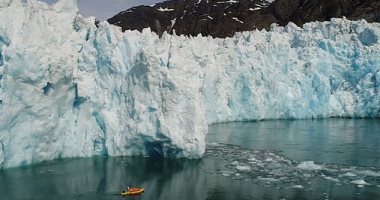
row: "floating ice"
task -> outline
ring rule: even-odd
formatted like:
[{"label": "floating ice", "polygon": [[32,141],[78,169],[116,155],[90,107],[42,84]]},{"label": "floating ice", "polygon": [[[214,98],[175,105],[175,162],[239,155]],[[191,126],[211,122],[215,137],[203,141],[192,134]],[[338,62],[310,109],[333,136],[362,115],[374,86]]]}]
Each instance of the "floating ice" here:
[{"label": "floating ice", "polygon": [[302,189],[304,189],[304,186],[300,185],[293,185],[295,186],[291,186],[291,188]]},{"label": "floating ice", "polygon": [[258,181],[259,180],[267,182],[276,182],[280,180],[278,179],[272,178],[262,177],[258,177]]},{"label": "floating ice", "polygon": [[326,176],[323,177],[327,180],[329,180],[335,182],[340,182],[339,179],[334,178]]},{"label": "floating ice", "polygon": [[356,174],[349,172],[346,173],[341,176],[353,177],[358,176]]},{"label": "floating ice", "polygon": [[380,173],[378,172],[373,171],[369,170],[365,170],[363,171],[357,171],[356,173],[359,175],[367,176],[371,176],[380,177]]},{"label": "floating ice", "polygon": [[[304,188],[308,188],[314,180],[325,181],[335,184],[344,185],[356,184],[359,185],[376,185],[380,182],[380,178],[376,173],[379,169],[371,167],[367,167],[347,166],[325,163],[318,165],[312,161],[298,162],[292,160],[282,155],[278,151],[262,150],[255,150],[247,149],[234,145],[221,144],[217,145],[207,146],[205,156],[208,158],[216,158],[221,159],[225,162],[220,165],[215,173],[224,176],[236,175],[232,178],[237,178],[258,184],[268,185],[269,184],[279,188],[298,188],[293,186],[301,185]],[[253,163],[251,158],[255,158]]]},{"label": "floating ice", "polygon": [[[379,24],[341,19],[306,24],[301,28],[293,24],[283,27],[272,26],[272,31],[257,31],[238,33],[232,38],[216,39],[209,37],[191,37],[164,35],[161,39],[149,30],[121,32],[120,28],[104,22],[94,25],[94,18],[83,18],[77,15],[76,0],[62,0],[52,6],[33,0],[0,0],[0,167],[9,167],[29,164],[56,158],[101,155],[140,155],[197,158],[203,156],[208,123],[246,120],[342,117],[380,117],[380,63]],[[282,167],[286,162],[268,162],[264,160],[257,165],[272,165],[274,174],[286,174]]]},{"label": "floating ice", "polygon": [[218,146],[220,144],[218,143],[209,143],[206,145],[213,146]]},{"label": "floating ice", "polygon": [[314,161],[305,161],[307,162],[303,162],[298,165],[297,168],[299,168],[303,170],[321,170],[322,168],[321,166],[314,163]]},{"label": "floating ice", "polygon": [[366,181],[362,180],[355,180],[351,182],[352,184],[361,185],[369,185]]},{"label": "floating ice", "polygon": [[243,171],[247,172],[251,170],[251,167],[246,165],[239,165],[235,167],[237,168],[236,169],[239,171]]}]

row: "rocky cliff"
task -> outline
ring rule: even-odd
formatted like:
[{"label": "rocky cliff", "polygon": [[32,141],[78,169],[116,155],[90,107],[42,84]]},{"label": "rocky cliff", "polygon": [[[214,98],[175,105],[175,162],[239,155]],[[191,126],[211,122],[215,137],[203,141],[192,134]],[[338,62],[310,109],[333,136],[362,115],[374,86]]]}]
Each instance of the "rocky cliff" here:
[{"label": "rocky cliff", "polygon": [[365,19],[370,22],[380,22],[380,1],[370,0],[278,0],[274,1],[258,0],[171,0],[149,6],[140,6],[129,9],[118,14],[108,20],[109,23],[122,27],[122,31],[129,30],[140,30],[150,27],[152,30],[160,35],[164,32],[188,35],[196,35],[201,34],[205,36],[210,35],[214,37],[228,37],[233,36],[235,32],[246,31],[257,29],[268,29],[272,23],[276,23],[280,25],[285,25],[292,22],[300,26],[307,22],[316,21],[325,21],[335,17],[339,18],[344,16],[352,20]]}]

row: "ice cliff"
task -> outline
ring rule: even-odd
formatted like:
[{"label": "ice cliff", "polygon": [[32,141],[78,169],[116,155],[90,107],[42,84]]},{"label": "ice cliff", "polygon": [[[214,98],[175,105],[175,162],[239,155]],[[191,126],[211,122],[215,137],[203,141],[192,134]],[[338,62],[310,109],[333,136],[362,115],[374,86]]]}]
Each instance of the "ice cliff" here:
[{"label": "ice cliff", "polygon": [[97,155],[161,155],[171,157],[197,158],[203,156],[208,123],[244,120],[315,118],[340,117],[380,117],[380,25],[363,21],[349,21],[345,19],[334,19],[329,22],[308,23],[301,28],[291,24],[285,27],[273,26],[271,31],[257,31],[238,33],[232,38],[216,39],[201,36],[190,38],[164,34],[161,39],[147,29],[143,33],[129,31],[122,33],[119,28],[104,22],[95,27],[93,18],[83,18],[77,15],[77,9],[75,0],[62,0],[52,6],[32,0],[0,0],[0,167],[10,167],[28,164],[61,157],[81,157]]}]

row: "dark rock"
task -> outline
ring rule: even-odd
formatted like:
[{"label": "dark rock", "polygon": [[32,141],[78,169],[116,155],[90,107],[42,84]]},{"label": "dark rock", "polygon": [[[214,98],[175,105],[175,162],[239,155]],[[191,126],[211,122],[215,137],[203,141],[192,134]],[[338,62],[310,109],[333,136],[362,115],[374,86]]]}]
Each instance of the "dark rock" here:
[{"label": "dark rock", "polygon": [[206,36],[221,37],[231,37],[237,32],[258,29],[269,29],[272,23],[276,23],[280,25],[285,25],[292,22],[300,26],[307,22],[316,21],[325,21],[335,17],[339,18],[344,16],[352,20],[366,19],[369,22],[380,22],[380,0],[277,0],[271,3],[265,0],[172,0],[149,6],[140,6],[129,9],[118,14],[108,20],[108,22],[121,27],[123,31],[128,30],[140,30],[150,27],[151,30],[161,35],[165,32],[195,36],[199,34]]}]

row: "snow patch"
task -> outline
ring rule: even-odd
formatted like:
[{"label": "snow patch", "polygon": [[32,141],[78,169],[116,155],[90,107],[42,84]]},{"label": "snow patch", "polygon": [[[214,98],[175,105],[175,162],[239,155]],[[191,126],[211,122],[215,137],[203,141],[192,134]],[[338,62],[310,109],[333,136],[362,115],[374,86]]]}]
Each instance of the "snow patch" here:
[{"label": "snow patch", "polygon": [[240,23],[244,23],[244,22],[240,20],[236,17],[233,17],[232,19]]},{"label": "snow patch", "polygon": [[175,19],[171,20],[171,28],[173,28],[176,22],[177,18],[173,18]]},{"label": "snow patch", "polygon": [[255,7],[257,8],[249,8],[249,11],[254,11],[261,10],[261,8],[259,7]]},{"label": "snow patch", "polygon": [[163,12],[167,12],[174,11],[174,9],[168,8],[163,8],[161,7],[156,10]]},{"label": "snow patch", "polygon": [[234,0],[230,0],[226,1],[220,1],[216,2],[217,4],[221,4],[230,3],[228,4],[238,3],[238,1]]}]

